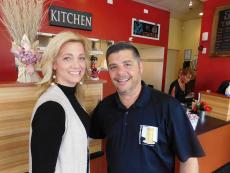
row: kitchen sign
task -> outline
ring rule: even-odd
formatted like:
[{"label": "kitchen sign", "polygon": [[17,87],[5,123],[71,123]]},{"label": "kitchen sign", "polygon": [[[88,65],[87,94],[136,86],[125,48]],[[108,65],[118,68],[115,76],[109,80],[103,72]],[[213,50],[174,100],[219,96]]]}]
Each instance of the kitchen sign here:
[{"label": "kitchen sign", "polygon": [[55,26],[60,26],[64,27],[75,28],[85,30],[92,30],[92,14],[90,13],[73,10],[55,6],[51,6],[49,9],[49,24]]}]

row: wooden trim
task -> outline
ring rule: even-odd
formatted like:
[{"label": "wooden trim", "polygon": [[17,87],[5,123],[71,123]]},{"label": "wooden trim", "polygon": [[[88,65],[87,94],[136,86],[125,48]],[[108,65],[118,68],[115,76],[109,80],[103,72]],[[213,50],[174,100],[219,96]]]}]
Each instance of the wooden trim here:
[{"label": "wooden trim", "polygon": [[147,62],[163,62],[165,60],[163,59],[143,59],[140,61]]}]

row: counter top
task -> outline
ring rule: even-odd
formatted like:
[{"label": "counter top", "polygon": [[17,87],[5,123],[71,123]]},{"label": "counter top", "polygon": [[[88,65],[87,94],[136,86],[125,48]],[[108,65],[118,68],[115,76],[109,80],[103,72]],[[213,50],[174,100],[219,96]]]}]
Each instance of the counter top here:
[{"label": "counter top", "polygon": [[92,84],[101,83],[105,83],[108,81],[104,80],[100,80],[102,79],[96,80],[87,79],[82,82],[85,84]]},{"label": "counter top", "polygon": [[213,130],[222,126],[230,124],[230,122],[225,121],[208,116],[205,116],[205,118],[204,122],[202,122],[199,120],[195,131],[197,135],[199,135],[209,131]]},{"label": "counter top", "polygon": [[225,98],[229,98],[223,94],[218,93],[214,92],[201,91],[200,94],[204,94],[214,96]]},{"label": "counter top", "polygon": [[[27,83],[11,82],[7,82],[9,83],[4,82],[0,82],[0,88],[13,87],[22,87],[35,86],[39,86],[40,85],[36,85],[35,83]],[[95,80],[87,79],[82,83],[87,84],[92,84],[103,83],[107,83],[107,81],[105,80],[101,80],[103,79]]]},{"label": "counter top", "polygon": [[0,88],[13,87],[25,87],[32,86],[36,86],[35,83],[26,83],[12,82],[6,83],[0,82]]}]

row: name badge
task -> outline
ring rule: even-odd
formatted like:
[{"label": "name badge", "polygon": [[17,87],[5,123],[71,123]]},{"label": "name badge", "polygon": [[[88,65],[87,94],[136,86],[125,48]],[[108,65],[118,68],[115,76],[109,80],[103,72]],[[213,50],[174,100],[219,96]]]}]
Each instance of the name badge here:
[{"label": "name badge", "polygon": [[153,146],[158,140],[158,127],[153,126],[141,125],[140,124],[139,140],[139,144],[141,144]]}]

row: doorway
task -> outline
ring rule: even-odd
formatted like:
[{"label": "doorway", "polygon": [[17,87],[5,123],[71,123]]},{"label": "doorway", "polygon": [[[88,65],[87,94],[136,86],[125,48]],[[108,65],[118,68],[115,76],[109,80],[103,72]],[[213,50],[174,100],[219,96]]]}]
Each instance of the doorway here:
[{"label": "doorway", "polygon": [[160,90],[161,90],[163,76],[163,72],[164,54],[164,47],[154,46],[150,45],[138,44],[134,44],[138,49],[139,50],[143,65],[143,69],[142,80],[144,80],[146,84],[153,86],[155,89]]},{"label": "doorway", "polygon": [[167,93],[168,93],[169,88],[171,83],[172,82],[178,78],[178,73],[179,69],[178,68],[178,64],[179,60],[178,59],[178,55],[179,51],[177,50],[168,49],[167,55],[166,72],[165,81],[165,85],[164,92]]}]

